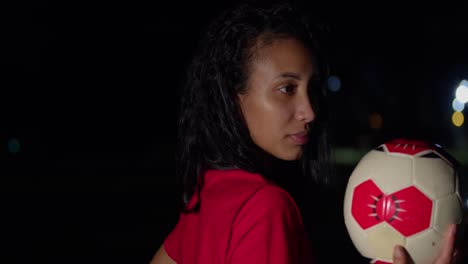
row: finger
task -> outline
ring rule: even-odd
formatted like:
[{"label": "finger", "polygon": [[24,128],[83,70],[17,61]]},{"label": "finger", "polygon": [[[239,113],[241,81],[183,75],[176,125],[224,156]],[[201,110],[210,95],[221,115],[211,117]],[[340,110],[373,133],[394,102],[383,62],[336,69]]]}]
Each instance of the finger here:
[{"label": "finger", "polygon": [[453,254],[452,263],[459,263],[460,257],[459,251],[456,249],[455,249]]},{"label": "finger", "polygon": [[445,234],[444,237],[444,242],[441,253],[437,259],[436,263],[439,264],[451,263],[454,252],[455,239],[456,229],[456,224],[452,224],[448,229]]},{"label": "finger", "polygon": [[401,246],[397,245],[394,247],[393,260],[393,264],[407,264],[412,263],[411,259],[409,255],[405,249]]}]

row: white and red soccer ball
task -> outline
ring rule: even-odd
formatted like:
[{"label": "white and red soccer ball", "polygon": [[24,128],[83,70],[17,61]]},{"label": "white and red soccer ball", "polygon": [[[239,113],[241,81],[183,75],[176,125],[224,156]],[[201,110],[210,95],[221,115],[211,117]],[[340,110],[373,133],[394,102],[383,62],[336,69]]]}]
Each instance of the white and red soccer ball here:
[{"label": "white and red soccer ball", "polygon": [[398,139],[381,145],[377,148],[368,152],[359,162],[350,176],[345,193],[344,206],[344,217],[347,230],[354,245],[361,255],[372,260],[373,263],[391,263],[394,245],[398,244],[405,247],[415,263],[432,263],[441,248],[444,233],[451,223],[461,223],[463,216],[463,211],[459,190],[455,159],[449,155],[440,147],[426,142],[402,139]]}]

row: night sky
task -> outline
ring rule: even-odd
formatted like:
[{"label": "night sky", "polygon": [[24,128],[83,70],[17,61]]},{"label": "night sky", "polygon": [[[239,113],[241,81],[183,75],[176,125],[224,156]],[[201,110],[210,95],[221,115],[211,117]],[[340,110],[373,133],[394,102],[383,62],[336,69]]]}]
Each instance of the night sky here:
[{"label": "night sky", "polygon": [[[160,4],[141,3],[32,1],[1,6],[0,99],[0,191],[2,217],[0,239],[5,246],[0,252],[0,263],[147,263],[177,220],[177,198],[174,174],[174,152],[178,90],[186,66],[204,26],[221,9],[231,2],[208,2]],[[398,6],[387,3],[370,6],[345,5],[331,2],[298,1],[321,29],[332,72],[341,79],[341,90],[330,94],[333,111],[332,127],[336,147],[369,150],[385,140],[400,137],[428,139],[454,150],[468,150],[467,124],[457,129],[450,121],[455,90],[461,79],[468,79],[468,21],[465,7],[439,3],[432,6]],[[337,206],[343,193],[338,190],[322,193],[330,198],[330,202],[319,207],[324,213],[331,234],[324,243],[323,255],[339,251],[360,263],[364,263],[347,238],[341,222],[341,212]],[[369,116],[375,112],[384,120],[380,129],[369,127]],[[340,166],[344,178],[348,177],[353,165]]]}]

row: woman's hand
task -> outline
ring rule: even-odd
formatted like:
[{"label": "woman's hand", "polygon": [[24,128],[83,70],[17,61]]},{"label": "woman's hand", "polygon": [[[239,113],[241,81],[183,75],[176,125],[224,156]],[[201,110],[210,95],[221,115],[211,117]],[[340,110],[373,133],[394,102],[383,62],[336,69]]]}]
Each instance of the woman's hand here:
[{"label": "woman's hand", "polygon": [[[457,258],[457,253],[455,249],[456,224],[452,224],[445,233],[444,238],[444,243],[441,251],[433,264],[451,264],[456,262]],[[404,264],[415,263],[411,258],[406,250],[401,246],[398,245],[394,247],[393,262],[395,264]]]}]

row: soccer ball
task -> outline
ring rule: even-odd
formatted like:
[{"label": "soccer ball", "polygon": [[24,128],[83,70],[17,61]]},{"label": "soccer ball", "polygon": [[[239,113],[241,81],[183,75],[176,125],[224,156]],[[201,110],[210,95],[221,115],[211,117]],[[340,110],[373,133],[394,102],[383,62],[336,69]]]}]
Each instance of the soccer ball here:
[{"label": "soccer ball", "polygon": [[443,234],[451,223],[461,224],[463,216],[463,209],[458,184],[457,161],[439,146],[420,141],[401,139],[397,139],[381,145],[375,149],[368,152],[359,162],[354,169],[347,183],[344,201],[344,219],[347,230],[354,245],[361,255],[372,260],[371,263],[391,263],[394,245],[398,244],[404,246],[412,258],[416,263],[432,263],[441,250],[443,239]]}]

